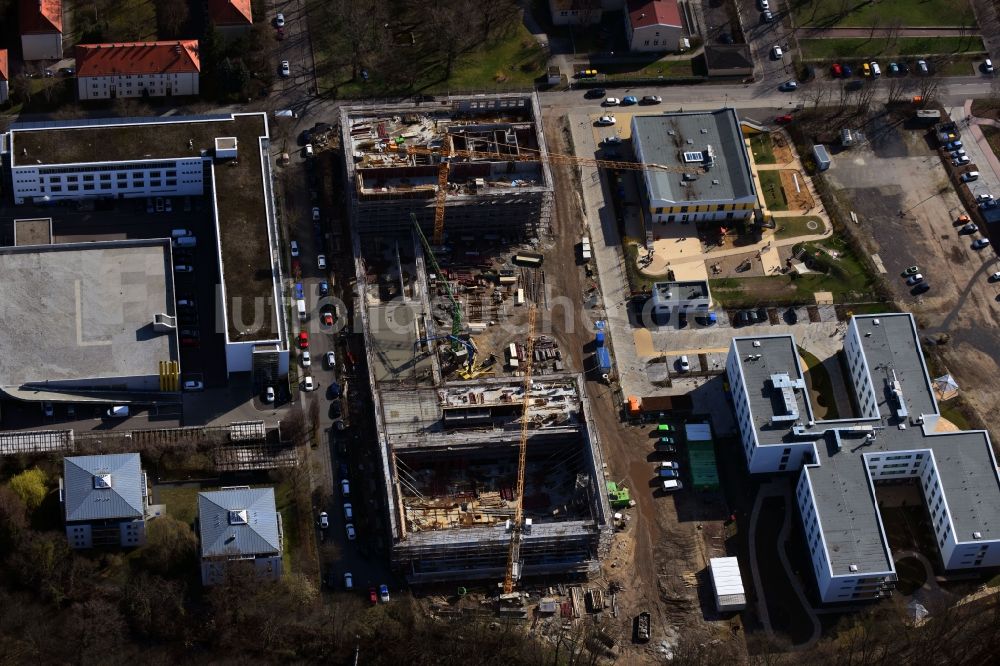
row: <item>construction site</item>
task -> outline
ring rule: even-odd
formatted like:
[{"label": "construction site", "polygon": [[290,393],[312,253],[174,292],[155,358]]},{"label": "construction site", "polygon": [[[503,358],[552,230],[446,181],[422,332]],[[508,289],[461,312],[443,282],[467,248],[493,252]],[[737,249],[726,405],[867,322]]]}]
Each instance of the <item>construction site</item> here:
[{"label": "construction site", "polygon": [[341,129],[345,156],[347,193],[352,220],[366,233],[394,231],[409,227],[411,212],[428,232],[435,217],[435,206],[444,198],[449,233],[485,231],[510,238],[534,238],[540,229],[548,229],[553,199],[552,180],[548,165],[537,158],[544,150],[537,97],[531,93],[450,98],[442,102],[400,104],[381,107],[341,107]]},{"label": "construction site", "polygon": [[563,353],[554,339],[534,331],[536,311],[546,307],[543,256],[537,253],[537,235],[547,233],[552,190],[534,95],[451,98],[446,103],[378,109],[343,109],[342,118],[359,301],[385,485],[394,568],[411,583],[502,581],[508,593],[519,579],[533,576],[595,574],[610,545],[612,528],[601,453],[581,375],[564,371]]}]

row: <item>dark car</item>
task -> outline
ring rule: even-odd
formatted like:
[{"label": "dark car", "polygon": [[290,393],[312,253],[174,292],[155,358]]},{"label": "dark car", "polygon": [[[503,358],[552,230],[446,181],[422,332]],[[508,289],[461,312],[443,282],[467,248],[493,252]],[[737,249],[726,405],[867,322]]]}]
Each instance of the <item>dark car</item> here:
[{"label": "dark car", "polygon": [[744,313],[746,320],[746,324],[753,324],[757,323],[757,318],[756,313],[752,310],[745,310]]},{"label": "dark car", "polygon": [[786,322],[790,324],[796,324],[798,316],[794,308],[788,308],[785,313],[784,317]]},{"label": "dark car", "polygon": [[336,382],[332,382],[327,389],[327,397],[330,399],[336,399],[340,397],[341,393],[341,389],[340,385]]},{"label": "dark car", "polygon": [[911,291],[914,295],[922,294],[929,291],[930,287],[929,283],[925,282],[921,282],[914,286]]},{"label": "dark car", "polygon": [[329,285],[327,281],[322,281],[319,285],[319,292],[321,297],[328,296],[329,292]]},{"label": "dark car", "polygon": [[347,479],[349,476],[349,469],[347,464],[342,461],[339,465],[339,475],[341,479]]},{"label": "dark car", "polygon": [[588,90],[585,94],[585,98],[592,99],[603,98],[607,95],[605,89],[601,88],[593,88]]},{"label": "dark car", "polygon": [[738,326],[742,326],[750,323],[747,318],[747,313],[744,311],[738,311],[735,316],[735,324]]},{"label": "dark car", "polygon": [[330,403],[329,412],[329,419],[334,420],[341,418],[342,414],[342,409],[339,401],[334,401]]},{"label": "dark car", "polygon": [[769,318],[766,307],[761,307],[757,309],[756,314],[757,320],[760,322],[765,323],[769,321]]}]

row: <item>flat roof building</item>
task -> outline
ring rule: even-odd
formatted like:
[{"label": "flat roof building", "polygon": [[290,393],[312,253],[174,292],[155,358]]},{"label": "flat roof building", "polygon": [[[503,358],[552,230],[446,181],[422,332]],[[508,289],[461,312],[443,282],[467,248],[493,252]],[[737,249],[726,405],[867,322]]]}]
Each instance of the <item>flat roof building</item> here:
[{"label": "flat roof building", "polygon": [[878,481],[914,478],[924,497],[944,566],[947,570],[1000,566],[1000,477],[987,431],[938,431],[940,415],[911,314],[884,314],[853,317],[848,327],[843,349],[860,416],[829,421],[815,420],[805,384],[793,336],[734,337],[726,363],[743,447],[751,473],[800,471],[796,493],[820,594],[825,603],[879,598],[895,585],[896,573],[875,493]]},{"label": "flat roof building", "polygon": [[64,457],[64,471],[60,481],[60,501],[64,509],[67,536],[71,547],[79,549],[101,546],[137,547],[145,543],[145,522],[148,503],[148,484],[138,453]]},{"label": "flat roof building", "polygon": [[749,219],[757,205],[757,197],[749,160],[735,110],[726,108],[715,111],[667,113],[662,115],[633,115],[631,129],[632,141],[638,161],[671,167],[683,171],[676,172],[652,169],[642,171],[649,214],[654,223],[719,221],[724,222]]},{"label": "flat roof building", "polygon": [[156,239],[7,247],[0,248],[0,281],[6,295],[0,304],[0,374],[0,394],[24,400],[98,400],[122,402],[151,400],[164,388],[161,384],[161,362],[177,362],[179,358],[174,312],[174,291],[169,240]]},{"label": "flat roof building", "polygon": [[747,601],[738,560],[736,557],[714,557],[709,559],[709,569],[715,593],[716,610],[720,612],[730,612],[745,609]]},{"label": "flat roof building", "polygon": [[[281,254],[273,199],[268,126],[265,112],[205,116],[53,121],[13,124],[7,138],[15,203],[48,203],[61,200],[141,198],[156,196],[208,196],[222,282],[220,307],[226,324],[226,360],[228,372],[253,372],[258,386],[268,385],[288,370],[287,332],[283,306]],[[217,138],[231,139],[223,153],[216,154]],[[260,345],[270,350],[277,344],[278,354],[253,354]],[[267,363],[255,362],[266,355]]]},{"label": "flat roof building", "polygon": [[672,311],[707,310],[712,304],[708,281],[655,282],[652,289],[652,299],[654,311],[659,313]]},{"label": "flat roof building", "polygon": [[227,563],[234,561],[252,562],[257,577],[262,580],[278,580],[282,575],[283,536],[281,516],[276,507],[273,488],[251,488],[246,485],[198,493],[198,530],[201,542],[202,580],[203,585],[213,585],[225,581]]}]

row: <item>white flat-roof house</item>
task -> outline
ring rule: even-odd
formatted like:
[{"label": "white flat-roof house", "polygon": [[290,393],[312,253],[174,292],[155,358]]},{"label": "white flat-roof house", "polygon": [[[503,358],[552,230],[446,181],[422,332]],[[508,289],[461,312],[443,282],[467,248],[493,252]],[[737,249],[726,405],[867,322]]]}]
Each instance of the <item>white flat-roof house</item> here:
[{"label": "white flat-roof house", "polygon": [[653,223],[719,222],[727,224],[749,219],[757,206],[757,197],[748,157],[735,110],[727,108],[715,111],[670,113],[659,115],[634,115],[631,122],[633,147],[639,162],[674,167],[676,171],[649,169],[642,171],[649,216]]},{"label": "white flat-roof house", "polygon": [[78,95],[80,100],[110,99],[128,97],[162,97],[199,95],[200,65],[198,40],[94,44],[79,45],[75,48]]},{"label": "white flat-roof house", "polygon": [[63,56],[63,23],[62,0],[21,0],[19,4],[19,25],[22,49],[22,59],[26,61],[47,60],[60,60]]},{"label": "white flat-roof house", "polygon": [[860,415],[828,421],[815,420],[793,336],[734,337],[726,363],[743,449],[751,473],[798,472],[796,495],[820,596],[825,603],[879,598],[895,586],[896,574],[876,495],[876,485],[885,480],[912,479],[921,489],[944,567],[949,570],[1000,566],[1000,479],[988,432],[938,429],[940,413],[922,353],[914,321],[911,314],[855,315],[848,327],[843,350]]}]

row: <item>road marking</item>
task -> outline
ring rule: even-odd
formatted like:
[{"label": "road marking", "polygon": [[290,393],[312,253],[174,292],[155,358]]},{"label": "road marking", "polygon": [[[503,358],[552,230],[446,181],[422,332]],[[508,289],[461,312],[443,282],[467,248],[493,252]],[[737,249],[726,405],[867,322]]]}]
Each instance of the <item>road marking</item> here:
[{"label": "road marking", "polygon": [[78,278],[74,283],[75,291],[75,297],[76,309],[75,314],[76,322],[76,338],[77,346],[83,347],[100,346],[105,346],[113,344],[111,340],[105,340],[83,341],[82,336],[82,314],[81,291],[81,282]]}]

